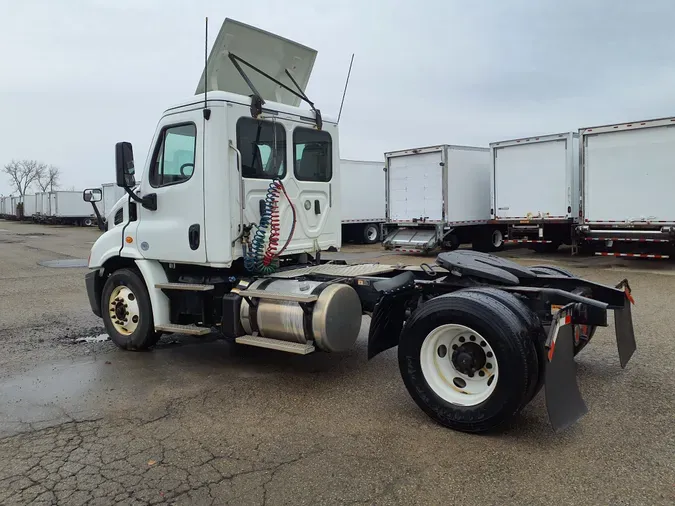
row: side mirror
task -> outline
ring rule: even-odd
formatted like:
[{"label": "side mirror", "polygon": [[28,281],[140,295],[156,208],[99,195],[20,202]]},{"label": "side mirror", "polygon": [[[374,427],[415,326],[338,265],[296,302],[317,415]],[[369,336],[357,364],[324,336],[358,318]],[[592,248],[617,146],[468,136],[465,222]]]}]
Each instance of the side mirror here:
[{"label": "side mirror", "polygon": [[98,202],[102,200],[102,190],[97,188],[98,189],[85,189],[83,192],[83,201],[92,203],[94,202]]},{"label": "side mirror", "polygon": [[125,188],[131,188],[135,186],[135,175],[133,152],[132,144],[128,142],[118,142],[116,145],[116,182],[118,186]]}]

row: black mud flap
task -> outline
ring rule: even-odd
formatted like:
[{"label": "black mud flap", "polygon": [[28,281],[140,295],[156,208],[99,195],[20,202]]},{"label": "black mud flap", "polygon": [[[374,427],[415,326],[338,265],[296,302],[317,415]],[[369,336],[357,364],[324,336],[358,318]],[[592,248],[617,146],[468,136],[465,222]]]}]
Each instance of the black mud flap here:
[{"label": "black mud flap", "polygon": [[624,308],[614,310],[614,314],[617,345],[621,367],[625,368],[636,349],[636,343],[632,318],[631,306],[632,302],[628,293],[624,302]]},{"label": "black mud flap", "polygon": [[558,315],[558,322],[552,326],[547,341],[547,361],[545,375],[545,391],[546,405],[550,421],[555,430],[562,430],[573,424],[586,414],[588,410],[579,390],[576,379],[576,364],[574,360],[574,327],[571,323],[571,318],[565,316],[565,311],[561,310]]},{"label": "black mud flap", "polygon": [[405,299],[394,296],[385,296],[380,299],[376,305],[371,318],[371,322],[368,339],[368,359],[370,360],[380,353],[398,345],[400,333],[403,327],[405,316]]}]

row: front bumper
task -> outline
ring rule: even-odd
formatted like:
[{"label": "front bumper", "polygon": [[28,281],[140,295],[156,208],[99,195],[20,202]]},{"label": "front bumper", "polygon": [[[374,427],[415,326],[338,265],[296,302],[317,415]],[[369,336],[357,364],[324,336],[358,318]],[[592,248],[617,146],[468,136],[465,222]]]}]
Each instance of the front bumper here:
[{"label": "front bumper", "polygon": [[97,316],[102,317],[101,306],[102,281],[97,269],[89,272],[85,276],[85,284],[88,298],[92,311]]}]

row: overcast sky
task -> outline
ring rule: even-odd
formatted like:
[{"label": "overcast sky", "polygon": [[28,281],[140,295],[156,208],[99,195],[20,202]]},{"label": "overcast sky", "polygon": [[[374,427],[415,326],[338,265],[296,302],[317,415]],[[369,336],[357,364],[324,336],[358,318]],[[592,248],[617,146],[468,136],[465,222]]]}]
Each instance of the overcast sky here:
[{"label": "overcast sky", "polygon": [[[121,140],[132,141],[137,161],[144,160],[157,122],[163,109],[192,95],[202,72],[204,16],[209,16],[212,41],[226,16],[316,48],[318,56],[307,92],[324,114],[336,117],[350,57],[356,53],[353,71],[340,125],[340,153],[343,158],[381,160],[385,151],[442,143],[477,145],[521,136],[561,132],[586,126],[675,115],[675,0],[483,0],[343,0],[330,2],[313,0],[182,0],[8,0],[0,3],[0,166],[14,159],[31,158],[62,168],[62,187],[80,189],[114,180],[114,143]],[[5,175],[0,175],[0,194],[10,191]]]}]

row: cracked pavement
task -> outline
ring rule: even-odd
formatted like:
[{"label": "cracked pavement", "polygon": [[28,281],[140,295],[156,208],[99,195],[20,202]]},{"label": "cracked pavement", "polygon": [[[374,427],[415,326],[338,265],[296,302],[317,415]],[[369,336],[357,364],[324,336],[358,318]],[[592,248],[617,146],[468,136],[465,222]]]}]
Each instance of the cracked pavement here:
[{"label": "cracked pavement", "polygon": [[[638,303],[633,311],[639,350],[624,371],[619,366],[612,329],[600,329],[592,344],[578,356],[579,382],[590,412],[570,430],[556,434],[549,427],[541,394],[527,407],[513,425],[496,434],[475,436],[453,432],[433,424],[410,399],[400,378],[394,349],[367,362],[363,333],[356,349],[344,354],[315,354],[304,357],[233,345],[215,339],[167,336],[149,353],[120,352],[109,342],[73,344],[77,338],[102,333],[101,321],[89,313],[81,268],[56,269],[39,266],[38,261],[86,257],[97,230],[30,225],[0,221],[0,276],[0,504],[62,505],[229,504],[243,505],[534,504],[673,504],[675,500],[675,392],[673,331],[669,318],[675,276],[675,264],[570,259],[561,254],[543,259],[521,249],[505,252],[526,264],[555,262],[594,280],[610,284],[628,276]],[[350,257],[392,261],[374,247],[347,247]],[[420,261],[398,256],[394,261]]]}]

